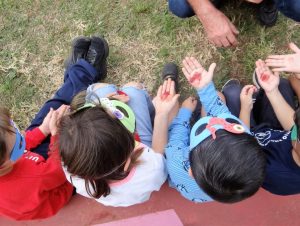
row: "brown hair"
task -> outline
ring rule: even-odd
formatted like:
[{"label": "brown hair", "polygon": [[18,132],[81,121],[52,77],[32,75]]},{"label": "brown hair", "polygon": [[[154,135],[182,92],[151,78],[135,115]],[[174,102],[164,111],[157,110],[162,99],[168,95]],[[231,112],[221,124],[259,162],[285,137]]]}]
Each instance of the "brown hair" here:
[{"label": "brown hair", "polygon": [[7,147],[6,138],[7,133],[14,133],[14,131],[12,129],[12,127],[10,121],[11,116],[9,111],[5,108],[0,107],[0,166],[4,163],[7,157],[8,153]]},{"label": "brown hair", "polygon": [[[68,172],[85,180],[85,186],[88,194],[96,199],[110,194],[109,182],[113,180],[120,180],[125,178],[128,174],[133,165],[135,165],[138,157],[141,153],[142,149],[134,152],[135,142],[133,136],[119,120],[111,115],[99,104],[94,107],[87,108],[77,111],[77,109],[85,103],[85,93],[81,93],[72,100],[71,109],[74,112],[62,118],[59,131],[59,145],[62,159],[64,164],[67,168]],[[124,166],[129,158],[131,158],[131,165],[125,173]],[[90,188],[92,186],[93,193]]]}]

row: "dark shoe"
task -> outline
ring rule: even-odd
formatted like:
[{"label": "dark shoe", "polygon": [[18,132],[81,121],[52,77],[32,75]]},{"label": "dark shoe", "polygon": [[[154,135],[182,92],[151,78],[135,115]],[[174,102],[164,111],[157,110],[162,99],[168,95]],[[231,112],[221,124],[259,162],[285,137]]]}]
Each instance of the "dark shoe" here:
[{"label": "dark shoe", "polygon": [[81,36],[79,36],[72,41],[72,49],[69,57],[65,60],[64,65],[65,69],[66,69],[73,65],[80,59],[85,59],[91,43],[91,39],[87,37]]},{"label": "dark shoe", "polygon": [[163,81],[168,79],[169,78],[175,82],[175,90],[177,94],[179,92],[178,75],[178,69],[176,64],[174,63],[168,63],[164,65],[162,72],[162,79]]},{"label": "dark shoe", "polygon": [[98,76],[98,80],[100,80],[104,79],[107,75],[107,62],[106,60],[109,54],[109,49],[107,41],[103,38],[94,36],[91,39],[91,43],[90,45],[85,59],[88,62],[97,70]]},{"label": "dark shoe", "polygon": [[274,26],[277,20],[278,14],[278,12],[277,7],[274,1],[275,0],[264,0],[259,4],[258,9],[258,18],[262,25],[268,27]]}]

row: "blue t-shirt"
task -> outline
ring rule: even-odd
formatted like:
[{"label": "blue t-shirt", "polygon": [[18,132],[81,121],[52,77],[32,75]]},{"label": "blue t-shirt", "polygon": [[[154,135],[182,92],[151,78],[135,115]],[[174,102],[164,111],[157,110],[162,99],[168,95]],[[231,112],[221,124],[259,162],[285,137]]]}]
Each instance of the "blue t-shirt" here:
[{"label": "blue t-shirt", "polygon": [[275,130],[267,128],[264,128],[254,132],[256,138],[258,142],[262,147],[267,157],[266,176],[262,187],[272,193],[279,195],[290,195],[300,193],[300,168],[295,162],[292,156],[291,132],[287,131]]}]

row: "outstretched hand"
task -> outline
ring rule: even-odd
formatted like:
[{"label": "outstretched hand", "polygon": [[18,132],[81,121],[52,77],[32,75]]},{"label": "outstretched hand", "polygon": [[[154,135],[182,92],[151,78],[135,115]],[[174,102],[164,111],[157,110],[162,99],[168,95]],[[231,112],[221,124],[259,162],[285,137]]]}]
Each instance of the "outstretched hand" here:
[{"label": "outstretched hand", "polygon": [[58,131],[58,125],[61,119],[64,115],[66,115],[69,110],[69,106],[67,105],[61,105],[57,110],[53,110],[51,107],[50,111],[52,115],[49,122],[49,126],[50,132],[52,136],[56,135]]},{"label": "outstretched hand", "polygon": [[289,47],[294,53],[295,54],[277,55],[271,55],[267,57],[266,61],[265,61],[267,66],[272,67],[272,71],[275,72],[288,72],[295,73],[299,74],[297,76],[300,80],[300,50],[294,43],[290,43],[289,46]]},{"label": "outstretched hand", "polygon": [[259,59],[260,60],[256,61],[256,69],[255,69],[260,86],[264,89],[266,93],[270,93],[275,90],[278,89],[279,81],[280,83],[279,73],[277,72],[272,73],[272,72],[269,68],[265,63],[265,62]]},{"label": "outstretched hand", "polygon": [[207,71],[203,68],[201,64],[193,57],[186,57],[183,61],[183,66],[182,70],[185,76],[191,85],[198,90],[202,89],[204,87],[212,81],[214,70],[217,64],[213,63],[212,63]]},{"label": "outstretched hand", "polygon": [[252,110],[253,106],[253,95],[257,90],[257,88],[253,85],[247,85],[243,87],[240,94],[241,108],[242,109],[246,110],[250,112]]},{"label": "outstretched hand", "polygon": [[163,85],[160,86],[157,92],[157,94],[155,98],[153,100],[154,108],[155,106],[156,115],[161,114],[169,114],[176,105],[177,101],[178,103],[179,94],[176,94],[175,87],[175,82],[170,79],[164,81]]}]

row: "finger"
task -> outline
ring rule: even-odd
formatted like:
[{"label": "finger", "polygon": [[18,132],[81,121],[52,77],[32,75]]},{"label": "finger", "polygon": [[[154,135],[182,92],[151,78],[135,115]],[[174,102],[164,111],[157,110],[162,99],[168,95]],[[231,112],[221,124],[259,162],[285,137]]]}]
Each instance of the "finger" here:
[{"label": "finger", "polygon": [[247,95],[249,91],[250,88],[254,86],[252,85],[245,85],[242,90],[241,92],[245,95]]},{"label": "finger", "polygon": [[167,80],[165,80],[162,86],[162,95],[166,92],[167,86]]},{"label": "finger", "polygon": [[174,102],[178,101],[178,100],[180,96],[180,94],[175,94],[172,98],[172,102]]},{"label": "finger", "polygon": [[289,44],[289,48],[296,53],[300,53],[300,49],[292,42],[290,43]]},{"label": "finger", "polygon": [[196,68],[201,70],[202,69],[204,68],[202,66],[197,59],[193,57],[191,57],[191,59]]},{"label": "finger", "polygon": [[281,60],[285,58],[284,55],[271,55],[266,58],[268,59],[276,59],[280,60],[281,58]]},{"label": "finger", "polygon": [[175,82],[173,80],[171,83],[170,91],[170,95],[173,96],[176,94],[175,86]]},{"label": "finger", "polygon": [[213,44],[217,46],[218,47],[222,47],[222,44],[220,40],[216,38],[215,38],[213,39],[212,40]]},{"label": "finger", "polygon": [[185,68],[182,68],[182,71],[188,81],[190,81],[191,77],[191,74],[189,73],[188,72]]},{"label": "finger", "polygon": [[230,34],[226,37],[229,42],[232,46],[236,46],[238,43],[236,37],[232,34]]},{"label": "finger", "polygon": [[187,63],[192,70],[192,71],[196,69],[197,67],[194,63],[193,59],[196,59],[193,57],[189,57],[186,62],[187,62]]},{"label": "finger", "polygon": [[170,94],[171,87],[172,81],[172,79],[170,78],[168,78],[167,83],[166,93],[169,93]]},{"label": "finger", "polygon": [[157,97],[161,98],[162,94],[162,85],[160,85],[157,91]]},{"label": "finger", "polygon": [[248,95],[252,97],[255,90],[253,86],[251,87],[249,87],[248,91]]},{"label": "finger", "polygon": [[208,73],[213,75],[214,71],[216,67],[216,63],[213,63],[209,66]]},{"label": "finger", "polygon": [[238,35],[239,33],[238,29],[234,26],[234,24],[230,22],[229,24],[232,32],[234,33],[232,34]]},{"label": "finger", "polygon": [[288,72],[288,68],[282,67],[278,68],[273,68],[272,71],[275,72]]},{"label": "finger", "polygon": [[183,61],[183,65],[186,70],[189,74],[191,74],[193,70],[190,66],[188,62],[188,57],[186,57]]},{"label": "finger", "polygon": [[230,44],[225,36],[224,38],[220,39],[221,42],[223,47],[229,47],[230,45]]},{"label": "finger", "polygon": [[111,97],[118,94],[116,93],[118,92],[113,92],[106,95],[107,98]]},{"label": "finger", "polygon": [[270,60],[266,60],[266,66],[275,67],[281,67],[285,66],[285,62],[280,60],[278,61]]}]

